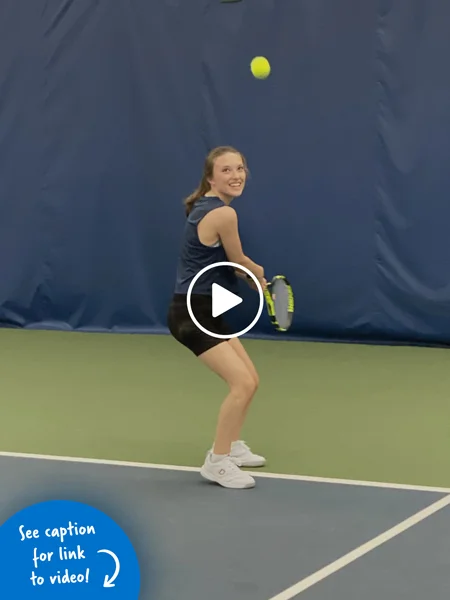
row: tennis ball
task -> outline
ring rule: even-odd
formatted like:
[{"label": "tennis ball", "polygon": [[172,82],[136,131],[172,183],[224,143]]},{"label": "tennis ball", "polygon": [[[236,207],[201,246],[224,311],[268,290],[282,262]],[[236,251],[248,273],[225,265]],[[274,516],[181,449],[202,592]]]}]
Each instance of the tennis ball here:
[{"label": "tennis ball", "polygon": [[269,76],[271,69],[270,64],[266,57],[258,56],[252,59],[250,67],[251,71],[255,78],[260,79],[265,79]]}]

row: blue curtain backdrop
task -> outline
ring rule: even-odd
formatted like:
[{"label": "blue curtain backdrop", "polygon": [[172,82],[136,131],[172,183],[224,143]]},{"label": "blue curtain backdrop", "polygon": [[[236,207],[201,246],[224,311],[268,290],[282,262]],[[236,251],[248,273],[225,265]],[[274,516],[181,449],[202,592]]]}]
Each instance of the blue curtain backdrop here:
[{"label": "blue curtain backdrop", "polygon": [[[284,273],[291,279],[296,295],[296,315],[290,338],[448,342],[450,338],[450,76],[450,3],[446,0],[246,0],[230,3],[208,0],[3,0],[0,4],[0,327],[46,327],[83,330],[164,332],[184,217],[181,201],[198,183],[205,154],[216,144],[235,144],[247,157],[252,175],[244,196],[236,203],[245,252],[265,266],[267,274]],[[254,55],[266,55],[272,64],[272,74],[265,82],[253,79],[248,66]],[[274,335],[264,315],[253,331],[253,335]],[[257,299],[251,297],[249,316]]]}]

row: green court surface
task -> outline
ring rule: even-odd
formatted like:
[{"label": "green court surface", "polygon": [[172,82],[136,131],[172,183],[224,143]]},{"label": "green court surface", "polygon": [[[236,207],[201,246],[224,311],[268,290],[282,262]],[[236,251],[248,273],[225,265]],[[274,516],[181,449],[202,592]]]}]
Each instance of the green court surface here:
[{"label": "green court surface", "polygon": [[[295,342],[284,341],[243,340],[260,373],[261,384],[251,409],[243,437],[257,451],[268,458],[267,472],[450,487],[450,354],[446,349]],[[226,390],[226,385],[169,336],[48,332],[2,329],[0,333],[0,376],[1,386],[0,451],[30,453],[193,466],[201,466],[205,452],[212,442],[218,408]]]}]

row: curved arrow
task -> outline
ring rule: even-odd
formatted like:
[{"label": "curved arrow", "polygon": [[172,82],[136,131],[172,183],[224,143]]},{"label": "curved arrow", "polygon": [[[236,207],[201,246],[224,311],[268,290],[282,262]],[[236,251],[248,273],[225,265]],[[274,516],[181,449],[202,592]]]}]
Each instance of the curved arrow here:
[{"label": "curved arrow", "polygon": [[115,571],[111,579],[108,575],[105,575],[105,577],[103,587],[109,588],[115,586],[115,584],[113,583],[118,576],[120,571],[120,562],[118,558],[115,553],[111,551],[106,549],[103,549],[98,551],[98,553],[106,553],[108,554],[114,559],[115,563]]}]

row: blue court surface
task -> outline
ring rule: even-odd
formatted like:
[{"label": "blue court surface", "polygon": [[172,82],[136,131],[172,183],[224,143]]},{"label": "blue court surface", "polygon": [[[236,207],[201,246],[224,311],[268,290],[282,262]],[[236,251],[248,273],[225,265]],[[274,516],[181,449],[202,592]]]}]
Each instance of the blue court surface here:
[{"label": "blue court surface", "polygon": [[288,600],[299,597],[306,600],[377,600],[381,599],[447,600],[450,587],[450,490],[308,478],[257,473],[257,486],[251,490],[240,491],[226,490],[202,480],[196,469],[177,467],[1,453],[0,523],[31,504],[48,500],[63,499],[87,503],[106,513],[122,527],[133,544],[139,559],[142,577],[141,600]]}]

